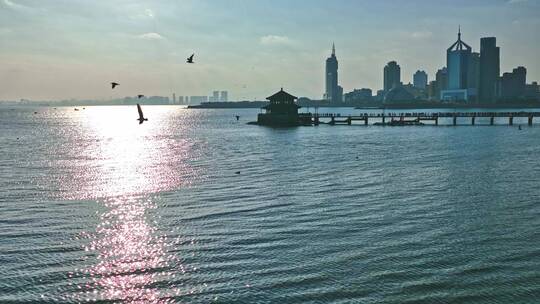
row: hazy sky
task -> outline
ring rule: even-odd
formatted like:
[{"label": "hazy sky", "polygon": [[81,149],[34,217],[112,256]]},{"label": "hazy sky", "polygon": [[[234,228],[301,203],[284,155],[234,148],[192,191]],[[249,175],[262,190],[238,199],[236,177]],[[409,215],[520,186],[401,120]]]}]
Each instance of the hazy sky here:
[{"label": "hazy sky", "polygon": [[[330,52],[332,41],[335,41],[339,63],[339,81],[346,92],[354,88],[369,87],[376,90],[382,87],[382,70],[387,61],[397,60],[402,69],[402,81],[411,82],[412,74],[419,69],[426,70],[431,81],[436,70],[445,65],[445,51],[456,39],[457,26],[462,25],[462,39],[479,52],[479,38],[486,36],[496,36],[501,50],[501,73],[520,65],[527,66],[527,82],[540,80],[540,0],[411,0],[405,1],[337,0],[182,0],[152,1],[130,0],[0,0],[0,100],[37,99],[114,98],[139,94],[152,95],[210,95],[212,90],[229,90],[232,99],[265,98],[282,86],[295,95],[321,99],[324,89],[324,61]],[[194,65],[185,64],[185,60],[192,52],[196,53]],[[112,92],[108,83],[114,80],[122,84]]]}]

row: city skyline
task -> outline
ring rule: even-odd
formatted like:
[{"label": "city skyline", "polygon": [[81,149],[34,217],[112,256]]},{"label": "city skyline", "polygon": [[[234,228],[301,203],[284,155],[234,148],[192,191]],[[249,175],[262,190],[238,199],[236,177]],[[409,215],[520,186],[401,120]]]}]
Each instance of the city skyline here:
[{"label": "city skyline", "polygon": [[[540,43],[538,37],[540,1],[482,1],[460,8],[459,3],[447,1],[435,4],[425,1],[414,1],[406,5],[396,1],[380,3],[339,1],[330,3],[298,1],[290,4],[285,2],[187,1],[181,5],[171,1],[148,3],[141,1],[125,1],[113,6],[105,2],[90,3],[74,1],[60,4],[26,0],[0,0],[0,42],[4,47],[0,52],[0,100],[35,99],[39,100],[82,98],[108,99],[132,95],[134,91],[142,91],[148,95],[167,95],[183,92],[187,95],[202,95],[216,87],[227,88],[231,94],[230,99],[261,99],[274,87],[292,88],[298,95],[318,99],[324,92],[324,59],[328,57],[330,45],[334,40],[339,50],[339,83],[346,92],[365,87],[375,90],[383,88],[382,69],[389,61],[396,60],[401,67],[402,83],[412,82],[414,71],[425,70],[432,81],[437,70],[445,66],[444,50],[455,37],[457,26],[461,24],[463,36],[475,52],[480,52],[480,37],[497,37],[497,45],[501,50],[500,73],[509,72],[519,66],[526,66],[528,81],[540,80],[540,62],[536,59]],[[124,83],[118,93],[107,90],[104,84],[114,79]],[[184,65],[185,58],[192,52],[196,53],[196,65]]]}]

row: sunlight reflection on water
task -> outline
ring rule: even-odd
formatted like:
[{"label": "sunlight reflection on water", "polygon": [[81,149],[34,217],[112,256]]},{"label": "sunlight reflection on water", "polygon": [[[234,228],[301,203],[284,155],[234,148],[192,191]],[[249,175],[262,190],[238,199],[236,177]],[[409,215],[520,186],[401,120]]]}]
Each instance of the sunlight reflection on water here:
[{"label": "sunlight reflection on water", "polygon": [[146,194],[175,189],[182,185],[187,185],[192,181],[181,178],[187,174],[194,174],[193,170],[187,161],[193,158],[192,147],[193,143],[176,136],[182,130],[173,130],[170,122],[174,117],[175,112],[167,111],[169,109],[147,107],[145,110],[151,119],[140,126],[135,120],[133,110],[128,107],[111,107],[106,109],[94,106],[78,116],[72,116],[75,127],[69,136],[69,141],[87,144],[75,147],[67,161],[77,163],[76,167],[71,164],[62,164],[66,167],[77,168],[58,178],[66,191],[61,195],[67,199],[81,199],[107,197],[138,194]]},{"label": "sunlight reflection on water", "polygon": [[[105,208],[98,214],[100,222],[93,232],[88,232],[88,241],[84,249],[95,258],[95,263],[73,274],[85,278],[84,283],[77,285],[78,292],[73,296],[77,301],[94,300],[121,301],[131,303],[171,303],[171,298],[180,294],[180,290],[172,288],[160,288],[159,284],[166,285],[182,267],[166,249],[174,245],[158,230],[159,223],[152,214],[158,206],[149,196],[153,193],[174,189],[190,183],[182,177],[194,173],[186,160],[191,154],[191,144],[173,136],[178,130],[170,130],[167,122],[172,114],[168,109],[145,107],[151,120],[140,125],[135,121],[133,112],[130,107],[113,107],[105,109],[95,107],[80,115],[72,116],[79,126],[70,139],[80,142],[92,142],[93,144],[78,148],[74,153],[86,156],[79,160],[78,170],[62,177],[62,182],[70,192],[64,193],[65,198],[74,199],[98,198]],[[171,270],[171,263],[177,269]]]},{"label": "sunlight reflection on water", "polygon": [[81,290],[75,299],[111,300],[115,301],[120,300],[131,303],[137,302],[144,303],[167,303],[173,294],[179,295],[179,290],[165,289],[155,287],[156,284],[174,279],[174,272],[169,269],[175,257],[167,253],[167,248],[171,245],[167,238],[159,233],[146,214],[158,207],[149,199],[128,197],[126,198],[111,199],[104,202],[109,211],[101,215],[101,221],[85,250],[96,254],[98,263],[83,270],[82,275],[88,278],[85,284],[77,287]]}]

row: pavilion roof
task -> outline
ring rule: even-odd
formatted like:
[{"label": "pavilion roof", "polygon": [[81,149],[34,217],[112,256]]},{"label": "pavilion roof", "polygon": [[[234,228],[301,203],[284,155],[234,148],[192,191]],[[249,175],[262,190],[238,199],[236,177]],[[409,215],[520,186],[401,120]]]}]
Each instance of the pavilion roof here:
[{"label": "pavilion roof", "polygon": [[298,98],[284,91],[282,87],[281,90],[274,94],[266,98],[266,99],[271,101],[272,100],[282,101],[289,100],[294,100]]}]

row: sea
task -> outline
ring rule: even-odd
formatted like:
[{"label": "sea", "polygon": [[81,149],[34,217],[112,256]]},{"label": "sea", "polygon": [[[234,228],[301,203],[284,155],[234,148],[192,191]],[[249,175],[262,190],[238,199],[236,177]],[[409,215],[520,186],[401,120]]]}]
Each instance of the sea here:
[{"label": "sea", "polygon": [[[488,303],[540,303],[540,118],[530,127],[525,118],[516,118],[512,127],[505,118],[496,119],[494,126],[489,126],[489,118],[477,118],[475,127],[470,125],[470,118],[461,118],[456,126],[443,119],[436,125],[398,127],[329,125],[277,128],[248,125],[259,114],[259,109],[188,109],[178,106],[142,106],[148,120],[139,125],[136,106],[38,107],[0,105],[0,303]],[[382,111],[345,108],[318,108],[319,113],[332,112],[344,115]]]}]

